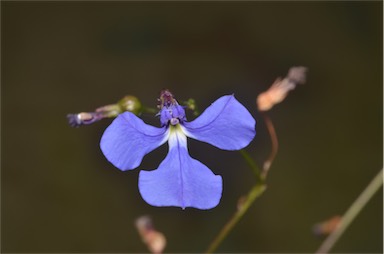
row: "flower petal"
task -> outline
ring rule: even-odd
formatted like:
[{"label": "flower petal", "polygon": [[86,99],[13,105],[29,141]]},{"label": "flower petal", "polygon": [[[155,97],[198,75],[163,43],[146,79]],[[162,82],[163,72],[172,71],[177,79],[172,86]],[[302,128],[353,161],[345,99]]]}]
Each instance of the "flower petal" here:
[{"label": "flower petal", "polygon": [[186,138],[184,134],[180,132],[178,134],[172,133],[169,140],[170,149],[168,154],[157,170],[149,171],[140,171],[139,178],[139,190],[144,200],[149,204],[155,206],[176,206],[184,208],[187,207],[192,207],[200,209],[210,209],[218,205],[221,198],[222,190],[222,180],[221,176],[216,175],[207,167],[198,161],[189,156],[186,145]]},{"label": "flower petal", "polygon": [[133,169],[139,166],[142,160],[145,155],[166,142],[169,133],[166,128],[157,128],[146,124],[139,118],[132,113],[126,112],[117,117],[105,131],[101,139],[100,146],[103,153],[108,160],[115,166],[121,170],[128,170]]},{"label": "flower petal", "polygon": [[187,136],[210,144],[224,150],[238,150],[247,146],[253,139],[256,133],[255,128],[255,120],[245,107],[237,101],[233,95],[226,95],[228,96],[223,96],[217,100],[201,114],[198,118],[191,122],[185,122],[183,130]]}]

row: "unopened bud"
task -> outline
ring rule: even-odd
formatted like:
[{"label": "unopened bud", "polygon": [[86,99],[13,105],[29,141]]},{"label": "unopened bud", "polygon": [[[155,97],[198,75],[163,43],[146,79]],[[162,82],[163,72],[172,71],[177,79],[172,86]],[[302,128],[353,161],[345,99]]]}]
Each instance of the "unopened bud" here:
[{"label": "unopened bud", "polygon": [[325,221],[318,223],[314,225],[312,230],[315,235],[319,236],[323,236],[331,234],[334,230],[336,230],[339,225],[340,225],[341,217],[337,215],[335,216],[334,216]]},{"label": "unopened bud", "polygon": [[106,118],[116,117],[118,115],[122,112],[118,104],[111,104],[109,105],[103,106],[96,109],[96,112],[101,114]]},{"label": "unopened bud", "polygon": [[82,125],[88,125],[105,118],[113,118],[126,111],[132,112],[137,115],[142,112],[142,106],[140,101],[134,96],[129,95],[122,98],[117,104],[111,104],[97,108],[94,112],[84,112],[77,114],[68,114],[67,116],[70,126],[74,127],[78,127]]},{"label": "unopened bud", "polygon": [[244,208],[244,204],[245,204],[247,198],[245,197],[247,196],[242,196],[238,199],[237,206],[237,210],[239,211],[243,209]]},{"label": "unopened bud", "polygon": [[148,216],[140,216],[136,221],[136,226],[141,237],[143,242],[145,243],[150,251],[155,254],[160,253],[162,253],[166,245],[166,239],[164,235],[160,232],[156,231],[153,226],[151,218]]},{"label": "unopened bud", "polygon": [[119,101],[118,104],[122,112],[127,111],[131,112],[137,115],[138,114],[142,111],[142,105],[138,98],[134,96],[130,95],[126,96]]},{"label": "unopened bud", "polygon": [[307,68],[302,66],[298,67],[291,67],[287,75],[284,79],[278,78],[272,85],[268,90],[260,94],[257,98],[257,106],[259,111],[267,111],[271,109],[275,104],[279,103],[284,100],[290,90],[292,90],[299,84],[304,84],[306,81],[306,76]]},{"label": "unopened bud", "polygon": [[67,117],[68,121],[70,126],[74,127],[78,127],[82,125],[86,125],[91,124],[104,118],[102,114],[95,112],[80,112],[82,113],[74,114],[68,114]]},{"label": "unopened bud", "polygon": [[196,103],[194,99],[191,98],[189,99],[185,102],[184,101],[184,105],[185,105],[187,109],[192,110],[194,115],[198,115],[199,113],[199,111],[198,111]]},{"label": "unopened bud", "polygon": [[307,67],[300,66],[298,67],[294,67],[290,68],[288,73],[287,75],[287,79],[296,84],[304,84],[306,81],[306,73],[308,69]]},{"label": "unopened bud", "polygon": [[196,108],[196,103],[194,99],[191,98],[187,100],[186,103],[187,108],[191,110],[195,110]]}]

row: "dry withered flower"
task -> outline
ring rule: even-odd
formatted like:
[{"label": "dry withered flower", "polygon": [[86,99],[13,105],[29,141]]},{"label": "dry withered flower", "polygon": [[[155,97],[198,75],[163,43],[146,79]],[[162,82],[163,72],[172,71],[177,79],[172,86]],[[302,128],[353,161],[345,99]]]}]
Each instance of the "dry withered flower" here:
[{"label": "dry withered flower", "polygon": [[166,239],[164,235],[162,233],[155,230],[151,219],[149,216],[142,216],[137,219],[135,223],[142,240],[147,246],[151,253],[156,254],[161,254],[163,251],[166,245]]},{"label": "dry withered flower", "polygon": [[284,100],[290,90],[292,90],[299,84],[304,84],[306,81],[306,76],[307,68],[302,66],[297,67],[291,67],[288,72],[287,76],[284,79],[278,78],[276,80],[268,90],[260,94],[257,98],[257,106],[259,111],[267,111],[271,109],[275,104],[279,103]]},{"label": "dry withered flower", "polygon": [[340,223],[341,217],[337,215],[335,215],[327,220],[316,224],[313,227],[313,233],[318,236],[322,236],[331,234],[339,225]]}]

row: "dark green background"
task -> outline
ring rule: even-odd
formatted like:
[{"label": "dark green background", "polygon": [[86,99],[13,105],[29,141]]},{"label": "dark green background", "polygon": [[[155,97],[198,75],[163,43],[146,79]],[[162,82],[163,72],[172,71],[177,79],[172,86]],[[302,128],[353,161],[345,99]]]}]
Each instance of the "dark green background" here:
[{"label": "dark green background", "polygon": [[[168,241],[166,252],[200,252],[204,250],[236,208],[237,200],[249,190],[254,182],[251,172],[237,152],[222,151],[209,145],[194,141],[189,142],[190,153],[224,178],[224,191],[220,206],[208,211],[189,209],[151,207],[142,200],[136,187],[139,169],[154,169],[159,165],[167,151],[165,146],[148,155],[137,171],[121,172],[108,163],[99,149],[99,140],[110,120],[77,129],[68,127],[65,114],[92,110],[99,106],[115,102],[126,94],[137,95],[147,106],[155,106],[159,91],[165,87],[171,89],[179,100],[194,97],[202,110],[224,94],[233,94],[247,107],[257,120],[257,137],[247,149],[260,165],[269,153],[270,144],[264,123],[256,110],[255,97],[268,88],[277,77],[285,75],[290,66],[301,65],[309,67],[307,84],[299,87],[269,113],[275,124],[280,144],[280,150],[269,175],[267,192],[257,201],[220,247],[219,252],[314,252],[322,241],[311,234],[313,224],[345,211],[383,165],[382,52],[382,2],[371,2],[71,2],[2,2],[2,169],[1,238],[2,252],[147,252],[134,226],[134,219],[143,214],[151,215],[157,228],[165,234]],[[382,252],[383,224],[382,190],[379,191],[335,246],[334,252]],[[150,115],[144,115],[145,121],[158,124],[157,120]]]}]

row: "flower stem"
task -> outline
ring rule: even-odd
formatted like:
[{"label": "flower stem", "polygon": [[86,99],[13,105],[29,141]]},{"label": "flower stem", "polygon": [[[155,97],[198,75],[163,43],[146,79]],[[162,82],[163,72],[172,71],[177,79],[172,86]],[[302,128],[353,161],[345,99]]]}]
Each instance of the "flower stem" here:
[{"label": "flower stem", "polygon": [[154,114],[158,113],[158,109],[153,108],[144,106],[142,108],[142,112],[145,113],[149,113]]},{"label": "flower stem", "polygon": [[220,232],[214,240],[210,245],[206,252],[207,253],[213,253],[233,228],[243,216],[248,209],[255,200],[258,197],[264,192],[266,188],[266,184],[256,184],[250,191],[246,197],[243,203],[239,206],[237,211],[236,212],[232,217],[224,226]]},{"label": "flower stem", "polygon": [[262,171],[260,169],[256,164],[249,154],[246,150],[242,149],[243,150],[239,150],[240,153],[248,164],[252,170],[258,182],[263,183],[265,179],[261,176]]},{"label": "flower stem", "polygon": [[278,140],[276,132],[273,124],[270,118],[264,113],[262,113],[266,126],[270,135],[271,141],[271,152],[269,156],[263,165],[263,170],[261,174],[262,178],[264,178],[265,179],[271,165],[278,151]]},{"label": "flower stem", "polygon": [[347,228],[353,221],[362,209],[379,189],[383,184],[383,168],[375,177],[345,213],[340,222],[338,226],[325,240],[317,251],[316,253],[328,253],[332,248],[337,241]]},{"label": "flower stem", "polygon": [[262,170],[258,167],[247,151],[243,150],[239,150],[241,154],[248,164],[252,170],[256,177],[257,182],[252,188],[248,194],[242,202],[235,213],[230,220],[226,223],[222,229],[210,245],[206,252],[207,253],[213,253],[233,228],[243,216],[256,199],[265,191],[266,187],[265,181],[269,169],[277,153],[278,149],[278,141],[274,126],[271,119],[265,114],[263,114],[264,119],[270,136],[272,145],[271,152],[268,158],[265,162]]},{"label": "flower stem", "polygon": [[206,253],[213,253],[230,232],[243,216],[257,198],[266,190],[266,186],[265,182],[260,173],[261,171],[249,155],[245,150],[239,150],[252,169],[258,179],[258,183],[254,185],[247,195],[244,199],[238,206],[238,209],[228,222],[224,226],[216,237],[210,245],[206,251]]}]

